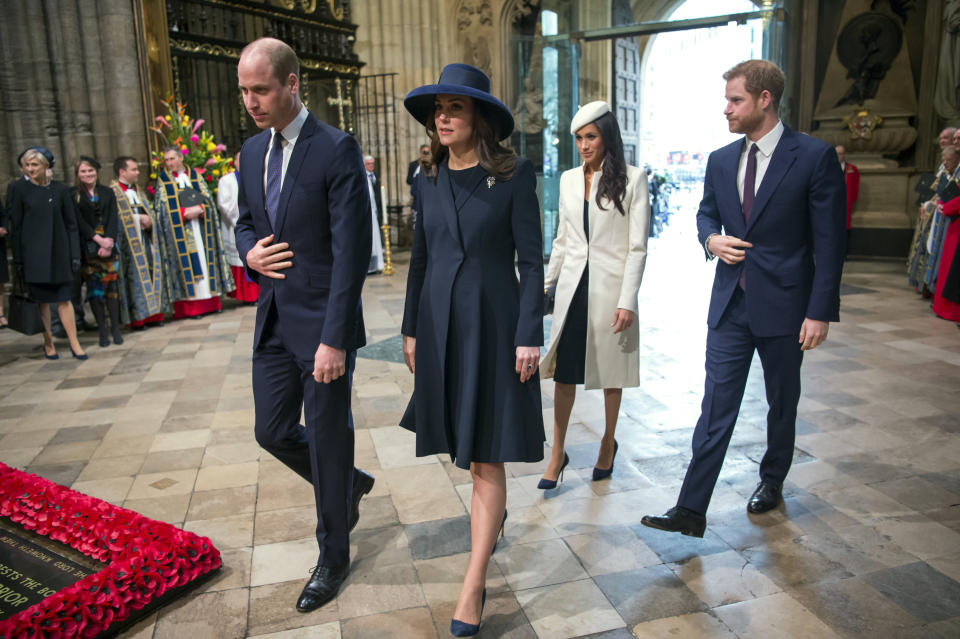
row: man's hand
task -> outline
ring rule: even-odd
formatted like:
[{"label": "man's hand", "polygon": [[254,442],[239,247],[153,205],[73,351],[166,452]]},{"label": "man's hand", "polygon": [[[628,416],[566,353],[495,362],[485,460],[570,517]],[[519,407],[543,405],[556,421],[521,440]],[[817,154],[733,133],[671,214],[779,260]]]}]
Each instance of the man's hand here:
[{"label": "man's hand", "polygon": [[112,253],[112,249],[101,246],[98,250],[97,253],[100,258],[109,258]]},{"label": "man's hand", "polygon": [[342,376],[345,372],[345,350],[333,348],[321,343],[318,347],[315,356],[315,367],[313,372],[313,376],[316,381],[320,383],[330,383]]},{"label": "man's hand", "polygon": [[631,326],[635,319],[635,314],[631,311],[621,308],[617,308],[611,325],[614,329],[612,333],[616,334],[625,330]]},{"label": "man's hand", "polygon": [[4,237],[8,234],[7,229],[1,226],[0,227],[0,238]]},{"label": "man's hand", "polygon": [[139,214],[139,223],[142,230],[148,230],[152,228],[153,224],[152,220],[150,216],[146,214]]},{"label": "man's hand", "polygon": [[204,214],[204,209],[202,205],[196,205],[185,208],[183,214],[184,219],[190,221],[200,218]]},{"label": "man's hand", "polygon": [[415,373],[415,360],[416,338],[404,335],[402,337],[402,349],[405,363],[411,373]]},{"label": "man's hand", "polygon": [[536,346],[518,346],[516,349],[516,357],[515,372],[519,374],[521,383],[524,383],[530,379],[537,370],[540,353],[540,348]]},{"label": "man's hand", "polygon": [[829,326],[828,322],[821,321],[805,318],[801,327],[799,337],[799,341],[802,351],[811,350],[818,346],[826,340]]},{"label": "man's hand", "polygon": [[285,274],[276,272],[293,266],[290,259],[294,255],[292,251],[287,250],[289,246],[286,242],[271,244],[275,235],[271,234],[257,242],[253,248],[246,255],[246,265],[264,276],[276,279],[285,279]]},{"label": "man's hand", "polygon": [[707,249],[714,255],[726,263],[732,265],[742,262],[745,258],[745,248],[752,248],[752,244],[730,235],[713,235],[707,243]]}]

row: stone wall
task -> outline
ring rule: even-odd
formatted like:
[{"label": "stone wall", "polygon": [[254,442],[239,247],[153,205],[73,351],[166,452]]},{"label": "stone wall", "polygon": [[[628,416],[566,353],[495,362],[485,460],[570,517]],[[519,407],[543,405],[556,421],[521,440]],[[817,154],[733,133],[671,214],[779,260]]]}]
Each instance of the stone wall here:
[{"label": "stone wall", "polygon": [[148,153],[132,2],[128,0],[4,0],[4,17],[0,22],[0,54],[5,63],[0,67],[0,178],[7,180],[19,175],[16,158],[25,147],[39,144],[47,147],[56,155],[55,178],[72,182],[72,164],[78,155],[91,155],[102,162],[101,180],[112,178],[112,159],[119,154],[132,155],[144,162]]}]

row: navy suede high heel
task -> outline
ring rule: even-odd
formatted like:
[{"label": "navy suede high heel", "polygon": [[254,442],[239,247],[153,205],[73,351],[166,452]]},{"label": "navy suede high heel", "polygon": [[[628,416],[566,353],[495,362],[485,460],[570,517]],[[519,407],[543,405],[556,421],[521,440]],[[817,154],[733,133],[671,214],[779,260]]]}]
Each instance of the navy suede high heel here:
[{"label": "navy suede high heel", "polygon": [[564,461],[562,465],[558,476],[558,480],[549,480],[542,477],[536,488],[543,490],[554,489],[558,485],[558,481],[562,483],[564,469],[569,463],[569,456],[564,452]]},{"label": "navy suede high heel", "polygon": [[[480,627],[480,623],[474,624],[469,624],[453,618],[450,623],[450,632],[453,636],[460,637],[475,636],[479,631]],[[481,619],[485,603],[486,593],[485,587],[482,592],[481,607]]]},{"label": "navy suede high heel", "polygon": [[613,471],[615,458],[618,450],[618,444],[616,440],[614,440],[614,453],[611,461],[611,465],[609,469],[601,469],[594,467],[592,476],[592,480],[595,481],[605,479],[611,476]]}]

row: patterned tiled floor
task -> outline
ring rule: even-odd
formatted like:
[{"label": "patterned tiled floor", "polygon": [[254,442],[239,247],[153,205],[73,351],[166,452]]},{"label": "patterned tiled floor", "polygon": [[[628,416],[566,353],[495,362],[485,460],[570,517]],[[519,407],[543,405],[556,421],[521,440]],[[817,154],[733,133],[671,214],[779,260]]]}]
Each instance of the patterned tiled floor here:
[{"label": "patterned tiled floor", "polygon": [[[491,564],[482,636],[495,637],[931,637],[960,637],[960,330],[930,314],[929,305],[906,288],[900,264],[860,262],[847,265],[841,323],[831,326],[829,341],[806,358],[795,464],[780,509],[764,516],[748,516],[745,507],[764,445],[765,404],[758,362],[701,541],[640,527],[640,517],[672,506],[684,471],[702,389],[704,321],[711,271],[692,237],[674,229],[653,243],[641,296],[642,386],[625,392],[618,433],[621,449],[611,481],[590,482],[602,420],[600,394],[579,392],[568,440],[571,465],[560,488],[545,493],[534,488],[545,464],[509,464],[507,537]],[[258,449],[253,437],[250,361],[254,308],[232,306],[214,318],[178,322],[129,336],[124,346],[99,349],[87,333],[89,361],[43,361],[38,339],[0,333],[0,460],[212,538],[223,553],[225,568],[212,582],[142,622],[124,636],[142,638],[270,637],[275,638],[445,637],[467,559],[469,476],[439,457],[415,458],[412,435],[395,426],[412,389],[412,379],[398,359],[406,254],[401,254],[398,276],[370,278],[363,297],[371,346],[361,352],[355,379],[358,464],[378,477],[352,540],[353,572],[336,602],[305,616],[292,608],[315,557],[313,493],[301,479]],[[552,383],[543,384],[545,419],[550,433]]]}]

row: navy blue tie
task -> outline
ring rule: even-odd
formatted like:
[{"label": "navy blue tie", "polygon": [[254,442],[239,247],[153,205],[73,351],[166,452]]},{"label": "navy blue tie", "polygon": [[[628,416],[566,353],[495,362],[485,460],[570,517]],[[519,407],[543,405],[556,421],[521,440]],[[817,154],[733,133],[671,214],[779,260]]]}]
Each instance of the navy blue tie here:
[{"label": "navy blue tie", "polygon": [[267,214],[272,228],[276,231],[276,220],[279,204],[282,182],[283,148],[283,138],[279,131],[274,131],[272,146],[268,159],[267,170],[267,181],[265,205]]}]

